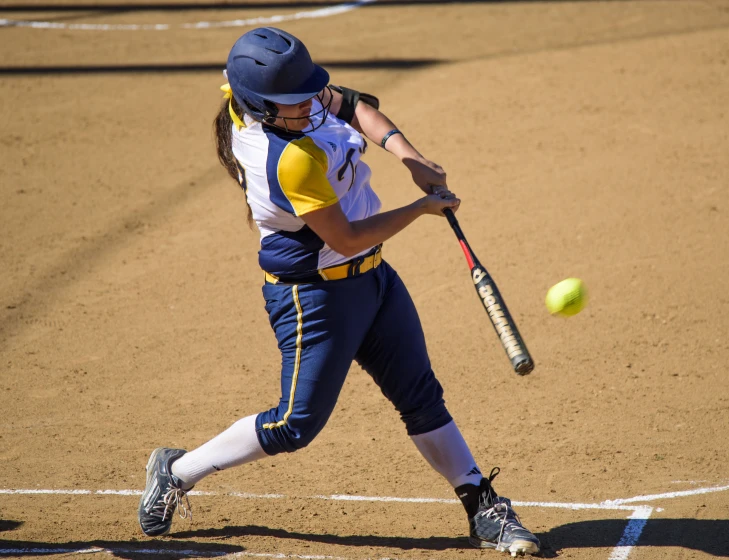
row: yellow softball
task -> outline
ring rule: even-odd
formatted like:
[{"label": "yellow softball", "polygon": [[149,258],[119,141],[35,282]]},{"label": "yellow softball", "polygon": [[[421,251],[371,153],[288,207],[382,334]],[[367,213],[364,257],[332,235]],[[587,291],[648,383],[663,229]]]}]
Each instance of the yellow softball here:
[{"label": "yellow softball", "polygon": [[580,312],[585,306],[587,302],[587,298],[586,289],[582,280],[577,278],[568,278],[558,283],[550,288],[547,293],[545,301],[547,307],[552,315],[573,316]]}]

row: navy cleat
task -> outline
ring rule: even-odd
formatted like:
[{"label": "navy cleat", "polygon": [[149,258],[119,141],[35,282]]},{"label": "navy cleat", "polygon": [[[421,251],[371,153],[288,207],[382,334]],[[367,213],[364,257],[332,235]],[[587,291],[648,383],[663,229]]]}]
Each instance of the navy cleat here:
[{"label": "navy cleat", "polygon": [[538,554],[540,549],[540,543],[537,537],[523,527],[518,516],[511,506],[510,500],[502,497],[497,497],[493,505],[480,508],[476,515],[469,520],[470,528],[469,543],[478,548],[494,548],[500,552],[510,552],[512,556],[531,554]]},{"label": "navy cleat", "polygon": [[479,548],[490,548],[502,552],[508,552],[513,556],[530,554],[535,555],[540,552],[540,543],[537,537],[523,526],[518,516],[512,507],[509,499],[497,495],[491,486],[491,482],[499,472],[498,468],[494,468],[488,478],[483,478],[479,487],[470,484],[461,486],[456,490],[464,505],[469,516],[469,543],[473,546]]},{"label": "navy cleat", "polygon": [[141,529],[148,536],[159,536],[167,534],[171,527],[173,514],[176,509],[181,518],[193,518],[187,495],[187,490],[183,490],[181,481],[171,473],[171,466],[173,462],[183,456],[187,451],[180,449],[158,448],[151,453],[146,469],[147,473],[145,489],[141,497],[138,510],[138,518]]}]

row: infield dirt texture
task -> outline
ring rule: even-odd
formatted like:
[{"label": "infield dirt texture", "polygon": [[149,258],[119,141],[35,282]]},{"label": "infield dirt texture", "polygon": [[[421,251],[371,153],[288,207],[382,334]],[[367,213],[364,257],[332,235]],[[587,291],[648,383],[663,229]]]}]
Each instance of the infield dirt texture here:
[{"label": "infield dirt texture", "polygon": [[[545,556],[585,560],[703,559],[729,556],[729,1],[378,3],[338,15],[276,24],[302,38],[337,83],[372,93],[422,153],[445,167],[451,188],[464,200],[458,216],[472,246],[495,278],[538,365],[532,376],[516,377],[473,290],[460,249],[446,221],[427,216],[385,245],[384,256],[402,275],[418,307],[435,371],[445,388],[447,403],[484,471],[501,466],[495,489],[521,503],[516,510],[545,545]],[[62,23],[61,29],[0,28],[0,556],[66,555],[97,547],[118,558],[172,558],[233,553],[245,558],[435,559],[485,560],[502,556],[469,548],[463,508],[452,502],[350,501],[316,498],[337,495],[454,500],[452,489],[422,461],[393,408],[359,367],[353,367],[331,421],[310,448],[215,475],[196,487],[207,495],[192,496],[194,522],[176,519],[170,538],[144,539],[136,521],[137,494],[143,488],[146,457],[158,445],[194,448],[242,417],[275,405],[279,396],[279,354],[262,304],[257,233],[247,227],[242,193],[215,159],[211,123],[221,101],[222,68],[232,42],[250,27],[183,29],[182,23],[243,19],[314,10],[317,6],[295,4],[230,10],[175,10],[97,9],[12,12],[3,1],[0,18]],[[385,209],[408,203],[420,195],[399,161],[373,145],[366,156]],[[566,277],[584,278],[591,298],[586,310],[572,319],[553,319],[543,306],[547,288]],[[165,31],[81,30],[67,27],[74,24],[170,24]],[[546,503],[591,505],[640,496],[617,509],[546,507]]]}]

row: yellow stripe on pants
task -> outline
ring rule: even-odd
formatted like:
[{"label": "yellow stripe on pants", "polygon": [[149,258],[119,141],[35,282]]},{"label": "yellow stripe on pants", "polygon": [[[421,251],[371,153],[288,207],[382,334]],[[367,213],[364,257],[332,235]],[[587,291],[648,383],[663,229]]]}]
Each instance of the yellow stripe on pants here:
[{"label": "yellow stripe on pants", "polygon": [[303,317],[303,313],[298,294],[298,285],[294,285],[292,289],[293,297],[297,312],[297,327],[296,352],[293,376],[289,396],[289,404],[288,409],[284,415],[283,419],[275,423],[267,423],[262,425],[262,429],[271,429],[281,427],[285,425],[293,410],[294,402],[294,398],[300,366],[302,345]]}]

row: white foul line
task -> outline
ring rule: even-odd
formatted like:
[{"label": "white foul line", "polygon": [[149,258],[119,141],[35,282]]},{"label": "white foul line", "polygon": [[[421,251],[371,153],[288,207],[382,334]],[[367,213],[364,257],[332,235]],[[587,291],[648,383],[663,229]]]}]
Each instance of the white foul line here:
[{"label": "white foul line", "polygon": [[543,502],[525,502],[512,500],[512,505],[516,506],[531,507],[554,508],[577,510],[597,509],[600,510],[615,510],[634,511],[641,506],[632,506],[608,504],[602,503],[598,504],[578,503]]},{"label": "white foul line", "polygon": [[[608,500],[596,504],[584,503],[572,503],[525,501],[511,501],[514,506],[557,508],[577,510],[586,509],[618,510],[635,511],[642,506],[631,506],[626,504],[675,498],[724,491],[729,490],[729,485],[699,488],[681,491]],[[459,504],[460,500],[441,498],[414,498],[333,494],[329,495],[304,496],[300,498],[336,501],[423,503],[452,504]],[[110,495],[137,496],[142,494],[142,490],[122,489],[115,490],[111,489],[93,490],[85,489],[0,489],[0,494],[49,495],[47,494],[66,495]],[[226,493],[214,492],[190,491],[189,496],[230,496],[247,499],[283,499],[293,497],[280,494],[262,494],[235,492]]]},{"label": "white foul line", "polygon": [[461,502],[456,499],[434,498],[405,498],[397,497],[375,496],[347,495],[316,495],[308,498],[333,501],[352,501],[375,502],[389,502],[412,503],[434,503],[457,504]]},{"label": "white foul line", "polygon": [[226,21],[206,21],[182,24],[175,26],[168,24],[90,24],[24,20],[0,19],[0,27],[19,27],[37,29],[53,29],[95,31],[166,31],[174,28],[191,29],[206,29],[240,27],[273,24],[294,20],[328,17],[348,12],[367,4],[375,2],[377,0],[354,0],[356,1],[318,9],[287,14]]},{"label": "white foul line", "polygon": [[[304,496],[303,499],[311,499],[333,501],[376,502],[454,504],[461,504],[460,500],[456,499],[436,498],[414,498],[379,496],[347,495],[333,494],[335,495],[324,495]],[[140,496],[143,491],[129,489],[113,490],[61,489],[0,489],[0,494],[33,495],[105,495]],[[579,510],[589,509],[634,511],[641,506],[636,506],[608,503],[595,504],[521,501],[512,500],[513,506],[556,508]],[[246,499],[283,499],[293,497],[280,494],[263,494],[232,492],[227,493],[192,491],[187,494],[193,496],[229,496]]]},{"label": "white foul line", "polygon": [[665,499],[717,492],[729,490],[729,485],[720,486],[701,488],[690,490],[680,491],[658,494],[638,496],[631,498],[608,500],[601,503],[608,505],[624,504],[628,503],[652,501],[656,500]]}]

